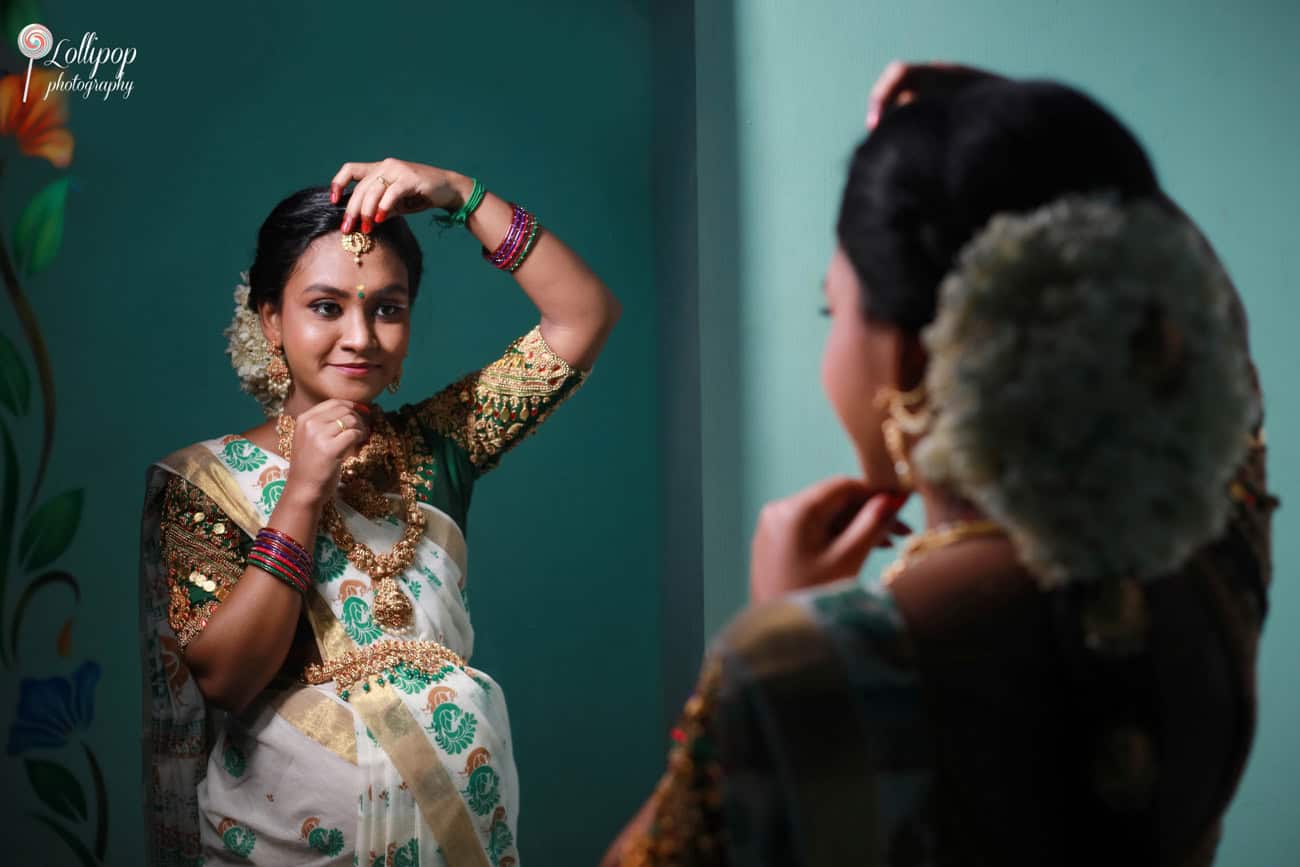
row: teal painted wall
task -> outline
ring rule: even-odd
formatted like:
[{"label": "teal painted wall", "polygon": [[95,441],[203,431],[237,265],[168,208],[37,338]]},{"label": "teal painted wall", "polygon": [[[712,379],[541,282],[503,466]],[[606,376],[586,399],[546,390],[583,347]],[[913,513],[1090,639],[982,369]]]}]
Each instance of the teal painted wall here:
[{"label": "teal painted wall", "polygon": [[[223,352],[234,284],[251,259],[257,226],[276,200],[296,188],[327,181],[343,160],[395,156],[476,173],[492,189],[530,206],[603,276],[624,304],[623,318],[586,387],[477,488],[470,527],[470,591],[477,633],[476,665],[494,674],[507,693],[522,784],[520,850],[529,864],[592,864],[662,768],[664,738],[659,679],[657,426],[655,305],[652,290],[649,3],[564,0],[538,4],[230,3],[207,7],[46,2],[39,19],[59,35],[97,30],[101,44],[135,46],[132,96],[71,101],[74,191],[60,255],[28,287],[54,360],[59,420],[47,492],[84,486],[87,504],[78,535],[61,563],[82,582],[69,657],[54,654],[54,636],[73,605],[61,588],[37,597],[20,642],[23,676],[65,675],[86,657],[104,666],[88,740],[103,764],[112,804],[107,864],[139,864],[141,851],[136,579],[139,511],[145,466],[176,447],[255,424],[259,408],[241,393]],[[484,265],[471,238],[453,232],[439,238],[424,216],[412,221],[426,253],[426,270],[401,399],[416,399],[493,358],[535,322],[534,310],[512,282]],[[22,819],[36,806],[19,760],[5,756],[0,806],[14,863],[76,863],[53,834]],[[6,238],[24,197],[57,174],[46,162],[10,159],[1,201]],[[0,733],[7,732],[15,711],[18,671],[0,672]],[[89,773],[75,744],[61,755],[89,792]],[[19,337],[11,309],[1,300],[3,333]],[[31,435],[21,452],[36,454]]]},{"label": "teal painted wall", "polygon": [[[710,634],[743,603],[749,535],[762,504],[830,474],[856,471],[855,462],[821,392],[817,367],[828,324],[818,316],[820,276],[833,246],[833,224],[848,157],[861,136],[868,87],[891,58],[952,58],[1018,75],[1056,77],[1091,91],[1129,123],[1147,145],[1165,185],[1214,241],[1244,295],[1268,400],[1273,486],[1290,505],[1278,514],[1275,545],[1277,582],[1261,660],[1262,719],[1249,772],[1229,818],[1221,863],[1231,866],[1294,864],[1300,754],[1292,746],[1300,711],[1294,684],[1300,640],[1291,624],[1300,616],[1300,591],[1292,578],[1300,563],[1300,538],[1294,510],[1300,502],[1300,457],[1292,445],[1300,433],[1300,400],[1287,377],[1295,368],[1294,332],[1300,313],[1294,287],[1300,272],[1297,226],[1300,179],[1295,143],[1300,133],[1293,92],[1300,83],[1300,6],[1289,0],[1239,4],[1162,0],[1062,4],[1007,0],[975,4],[944,0],[899,3],[823,0],[794,4],[770,0],[738,0],[730,5],[697,3],[700,150],[702,405],[732,409],[704,431],[704,452],[736,456],[737,463],[706,470],[705,484],[739,482],[737,513],[708,517],[725,535],[708,542],[722,555],[705,561],[705,633]],[[730,335],[733,321],[737,343],[711,351],[706,347],[714,326]],[[722,276],[723,292],[709,301],[708,265]],[[708,232],[721,232],[722,249],[707,249]],[[733,506],[725,489],[714,495],[720,511]],[[734,154],[711,148],[717,141],[737,143]],[[733,199],[710,200],[708,186]],[[706,103],[706,91],[720,96],[716,105]],[[724,243],[738,238],[734,256]]]}]

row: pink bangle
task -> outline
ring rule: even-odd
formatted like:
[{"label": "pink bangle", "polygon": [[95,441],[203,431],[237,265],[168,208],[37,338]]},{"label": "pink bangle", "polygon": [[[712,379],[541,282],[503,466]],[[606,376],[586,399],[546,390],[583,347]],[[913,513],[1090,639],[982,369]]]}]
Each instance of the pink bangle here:
[{"label": "pink bangle", "polygon": [[307,577],[304,571],[299,564],[293,562],[277,550],[264,545],[257,547],[256,552],[261,556],[269,559],[292,573],[292,576],[306,584]]},{"label": "pink bangle", "polygon": [[271,527],[264,527],[258,534],[255,542],[276,545],[292,556],[293,559],[304,567],[304,571],[310,572],[315,563],[312,554],[307,549],[286,533]]},{"label": "pink bangle", "polygon": [[489,253],[485,247],[483,251],[484,258],[500,270],[508,270],[510,264],[522,248],[525,242],[535,218],[527,211],[520,206],[514,205],[512,223],[503,240],[496,250]]}]

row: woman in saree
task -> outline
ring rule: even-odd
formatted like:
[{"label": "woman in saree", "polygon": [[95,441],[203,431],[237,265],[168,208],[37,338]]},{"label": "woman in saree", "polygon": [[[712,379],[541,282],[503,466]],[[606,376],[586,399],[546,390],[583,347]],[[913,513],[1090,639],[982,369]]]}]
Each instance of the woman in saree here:
[{"label": "woman in saree", "polygon": [[[498,198],[472,178],[431,166],[391,159],[343,165],[329,186],[298,191],[277,204],[262,226],[247,286],[240,286],[229,351],[246,388],[262,402],[269,420],[249,430],[197,443],[161,460],[149,470],[142,533],[142,600],[148,841],[153,864],[517,865],[518,786],[503,692],[490,676],[469,666],[474,637],[467,604],[465,526],[473,485],[582,383],[619,314],[619,305],[601,281],[528,211]],[[374,399],[398,387],[423,265],[419,245],[402,215],[435,208],[448,211],[439,221],[473,232],[490,264],[511,274],[540,311],[540,324],[509,345],[502,357],[432,396],[385,413]]]},{"label": "woman in saree", "polygon": [[[893,65],[874,90],[869,135],[852,157],[824,287],[831,321],[821,372],[826,393],[857,453],[863,477],[828,480],[762,510],[752,548],[751,605],[716,640],[674,735],[667,773],[605,860],[626,865],[1204,865],[1213,862],[1222,816],[1244,767],[1254,728],[1256,643],[1268,600],[1270,512],[1276,504],[1265,488],[1262,413],[1240,302],[1206,242],[1162,193],[1143,149],[1119,121],[1082,93],[1053,83],[1011,81],[961,67]],[[910,496],[921,497],[926,520],[876,586],[854,580],[867,554],[899,531],[893,515]]]}]

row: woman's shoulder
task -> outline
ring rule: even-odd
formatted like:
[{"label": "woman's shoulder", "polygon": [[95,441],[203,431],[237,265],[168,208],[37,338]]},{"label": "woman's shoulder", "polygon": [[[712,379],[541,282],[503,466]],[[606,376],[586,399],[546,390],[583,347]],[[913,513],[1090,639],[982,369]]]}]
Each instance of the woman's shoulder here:
[{"label": "woman's shoulder", "polygon": [[870,651],[909,666],[911,651],[905,626],[891,594],[884,587],[860,584],[855,578],[807,591],[791,594],[774,601],[750,607],[735,618],[722,634],[721,643],[732,652],[762,654],[772,649],[803,641],[822,643],[838,652]]},{"label": "woman's shoulder", "polygon": [[261,448],[243,434],[233,433],[196,442],[172,452],[154,462],[149,468],[146,487],[158,500],[164,517],[184,514],[218,514],[228,523],[233,517],[243,528],[258,523],[257,508],[268,515],[284,483],[285,468],[283,459]]},{"label": "woman's shoulder", "polygon": [[188,468],[203,464],[213,463],[221,466],[236,474],[262,468],[283,460],[271,450],[256,441],[264,438],[249,436],[259,429],[240,433],[231,433],[195,442],[171,452],[154,462],[154,466],[170,470],[175,474],[185,475]]},{"label": "woman's shoulder", "polygon": [[178,462],[187,457],[192,458],[207,453],[217,457],[233,443],[251,443],[246,433],[231,433],[193,442],[170,451],[153,461],[153,466],[172,467]]},{"label": "woman's shoulder", "polygon": [[[804,849],[808,864],[826,860],[814,853],[844,852],[861,843],[863,828],[875,828],[870,835],[892,847],[901,839],[924,839],[931,835],[924,817],[933,778],[934,744],[917,671],[912,664],[906,630],[887,590],[850,581],[796,594],[751,608],[730,624],[719,645],[720,678],[716,690],[714,727],[728,782],[724,782],[729,814],[743,818],[733,843],[738,860],[757,862],[762,853],[788,847]],[[799,830],[784,827],[779,817],[800,816]],[[874,813],[862,804],[885,803],[890,809]]]},{"label": "woman's shoulder", "polygon": [[888,590],[850,580],[795,594],[748,609],[735,619],[721,635],[715,647],[723,659],[725,693],[762,695],[765,702],[824,703],[829,701],[853,708],[856,718],[873,728],[877,717],[923,719],[920,677],[912,644],[903,621]]}]

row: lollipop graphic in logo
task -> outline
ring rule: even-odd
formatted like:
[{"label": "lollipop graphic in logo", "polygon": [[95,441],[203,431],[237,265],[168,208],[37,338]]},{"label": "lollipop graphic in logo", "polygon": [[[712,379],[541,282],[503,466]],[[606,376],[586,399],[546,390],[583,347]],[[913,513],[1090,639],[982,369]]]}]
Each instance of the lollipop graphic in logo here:
[{"label": "lollipop graphic in logo", "polygon": [[42,58],[53,48],[52,32],[42,24],[32,22],[20,31],[18,39],[18,47],[23,56],[28,58],[29,62],[23,94],[23,102],[26,103],[29,83],[34,60]]}]

